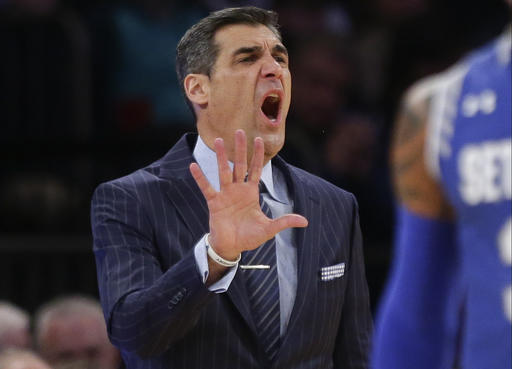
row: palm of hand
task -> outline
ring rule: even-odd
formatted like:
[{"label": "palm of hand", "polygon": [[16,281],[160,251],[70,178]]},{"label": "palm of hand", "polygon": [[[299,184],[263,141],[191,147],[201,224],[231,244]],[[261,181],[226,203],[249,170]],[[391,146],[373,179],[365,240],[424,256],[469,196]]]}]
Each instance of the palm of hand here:
[{"label": "palm of hand", "polygon": [[271,221],[262,211],[259,202],[258,185],[248,182],[234,182],[227,185],[213,198],[208,201],[208,205],[210,213],[210,228],[212,231],[209,239],[216,244],[221,245],[223,249],[236,250],[236,255],[242,251],[254,249],[266,241],[274,236],[269,228]]},{"label": "palm of hand", "polygon": [[233,172],[229,167],[223,141],[222,139],[216,139],[214,144],[217,157],[220,187],[220,191],[215,191],[202,172],[197,163],[191,163],[190,171],[206,200],[208,205],[210,216],[209,222],[210,230],[209,242],[211,247],[221,256],[230,260],[235,260],[242,251],[254,249],[284,229],[292,227],[307,227],[307,220],[302,216],[295,214],[288,214],[275,219],[268,218],[260,209],[258,184],[262,173],[264,151],[263,140],[258,137],[254,140],[253,155],[249,169],[247,172],[247,145],[244,131],[238,130],[235,134],[235,142],[234,167]]}]

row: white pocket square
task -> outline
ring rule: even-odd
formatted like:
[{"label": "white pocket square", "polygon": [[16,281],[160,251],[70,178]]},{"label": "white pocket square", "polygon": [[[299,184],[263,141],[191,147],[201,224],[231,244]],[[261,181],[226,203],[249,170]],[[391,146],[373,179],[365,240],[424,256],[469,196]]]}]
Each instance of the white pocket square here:
[{"label": "white pocket square", "polygon": [[328,281],[333,279],[342,277],[344,275],[345,267],[345,263],[343,262],[338,264],[321,268],[320,271],[320,277],[322,281]]}]

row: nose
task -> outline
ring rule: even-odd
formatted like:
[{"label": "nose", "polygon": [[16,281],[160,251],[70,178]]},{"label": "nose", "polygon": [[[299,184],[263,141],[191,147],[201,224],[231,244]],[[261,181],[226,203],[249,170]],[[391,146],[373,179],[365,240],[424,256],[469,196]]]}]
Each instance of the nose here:
[{"label": "nose", "polygon": [[261,70],[261,76],[264,78],[277,78],[281,77],[282,71],[282,66],[275,60],[273,56],[268,53],[266,53],[263,58],[263,60]]}]

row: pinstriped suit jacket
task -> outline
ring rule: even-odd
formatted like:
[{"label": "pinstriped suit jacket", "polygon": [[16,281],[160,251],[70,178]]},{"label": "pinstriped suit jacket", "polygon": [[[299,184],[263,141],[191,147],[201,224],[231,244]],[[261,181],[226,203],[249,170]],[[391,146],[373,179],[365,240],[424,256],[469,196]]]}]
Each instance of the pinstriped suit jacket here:
[{"label": "pinstriped suit jacket", "polygon": [[[274,363],[268,363],[258,343],[241,272],[237,273],[227,292],[220,295],[210,292],[200,280],[193,253],[194,244],[208,231],[208,211],[206,202],[189,172],[196,135],[185,136],[160,160],[125,177],[100,185],[93,195],[91,217],[100,295],[111,341],[120,349],[128,369],[233,369],[280,368],[284,369],[329,368],[358,369],[367,367],[367,354],[372,324],[363,262],[362,245],[356,202],[353,196],[321,179],[289,165],[277,156],[273,161],[285,174],[294,200],[294,212],[304,215],[309,221],[308,228],[295,230],[298,259],[298,284],[296,298],[288,328]],[[344,276],[327,281],[321,279],[320,268],[345,262]]]}]

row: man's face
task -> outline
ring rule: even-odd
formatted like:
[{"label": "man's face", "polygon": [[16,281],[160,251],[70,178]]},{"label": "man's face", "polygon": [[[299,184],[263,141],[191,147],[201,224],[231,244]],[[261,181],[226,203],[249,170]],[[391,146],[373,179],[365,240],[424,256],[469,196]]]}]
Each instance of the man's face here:
[{"label": "man's face", "polygon": [[31,339],[29,330],[28,326],[20,328],[11,329],[3,333],[0,338],[0,349],[7,348],[29,348],[31,343]]},{"label": "man's face", "polygon": [[41,345],[41,353],[46,360],[57,368],[89,368],[114,369],[118,367],[119,363],[119,353],[108,341],[106,330],[103,324],[100,323],[96,317],[84,317],[63,317],[58,320],[54,320],[48,327],[45,336]]},{"label": "man's face", "polygon": [[214,40],[219,48],[217,59],[208,82],[209,94],[204,116],[199,116],[198,129],[203,139],[211,148],[216,137],[223,137],[229,158],[233,159],[234,147],[234,134],[237,129],[244,129],[247,136],[249,161],[252,156],[252,145],[255,137],[262,137],[265,145],[265,161],[269,160],[278,153],[284,144],[285,128],[285,120],[289,109],[291,93],[291,77],[288,67],[288,53],[275,34],[264,25],[250,25],[240,24],[226,26],[217,31]]}]

